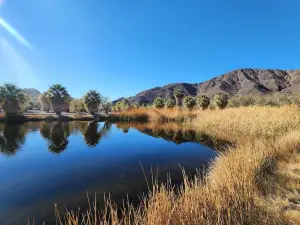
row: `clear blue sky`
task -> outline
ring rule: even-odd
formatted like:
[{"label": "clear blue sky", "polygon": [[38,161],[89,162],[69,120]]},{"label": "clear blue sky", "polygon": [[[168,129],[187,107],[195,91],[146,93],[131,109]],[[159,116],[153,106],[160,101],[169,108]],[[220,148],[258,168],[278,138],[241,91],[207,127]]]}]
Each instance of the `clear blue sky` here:
[{"label": "clear blue sky", "polygon": [[300,0],[294,0],[140,0],[0,0],[0,82],[11,82],[23,87],[34,87],[44,92],[51,83],[62,83],[74,97],[79,97],[89,89],[96,89],[113,100],[121,96],[131,96],[142,90],[175,82],[185,82],[198,83],[234,69],[246,67],[292,69],[299,68],[300,58]]}]

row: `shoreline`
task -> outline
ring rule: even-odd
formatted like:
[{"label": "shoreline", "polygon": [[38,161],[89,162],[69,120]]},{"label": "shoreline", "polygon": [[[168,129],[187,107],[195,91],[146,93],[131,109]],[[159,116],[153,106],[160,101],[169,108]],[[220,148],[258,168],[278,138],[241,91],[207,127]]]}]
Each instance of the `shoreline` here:
[{"label": "shoreline", "polygon": [[107,117],[102,115],[98,115],[96,119],[91,115],[76,115],[78,114],[70,115],[62,115],[58,117],[57,115],[49,115],[35,114],[31,114],[29,115],[19,115],[9,116],[1,115],[0,118],[0,123],[7,122],[34,122],[43,121],[48,122],[61,121],[65,122],[72,121],[96,121],[100,122],[105,121]]}]

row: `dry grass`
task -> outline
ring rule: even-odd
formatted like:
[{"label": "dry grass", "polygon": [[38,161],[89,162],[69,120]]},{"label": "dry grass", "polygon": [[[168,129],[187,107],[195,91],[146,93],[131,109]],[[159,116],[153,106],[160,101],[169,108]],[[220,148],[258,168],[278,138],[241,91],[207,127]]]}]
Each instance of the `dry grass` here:
[{"label": "dry grass", "polygon": [[153,121],[160,122],[177,121],[182,122],[189,118],[194,118],[195,116],[196,111],[194,111],[180,110],[176,108],[170,109],[161,109],[149,108],[141,107],[139,108],[133,108],[129,110],[120,112],[118,113],[113,113],[109,115],[109,119],[113,121]]},{"label": "dry grass", "polygon": [[[174,189],[171,184],[166,186],[154,184],[147,198],[143,198],[140,205],[136,207],[127,205],[119,215],[116,209],[108,200],[107,208],[102,211],[97,210],[95,205],[82,215],[72,212],[66,213],[66,221],[60,224],[76,225],[81,224],[89,225],[104,224],[141,224],[145,225],[175,224],[196,225],[235,224],[300,224],[300,158],[299,154],[300,142],[300,109],[295,106],[285,106],[280,108],[264,107],[249,107],[211,111],[202,111],[188,112],[176,111],[176,117],[188,117],[189,125],[209,135],[235,143],[235,145],[231,147],[225,152],[220,154],[213,162],[207,175],[203,178],[199,175],[192,180],[185,180],[180,189]],[[151,120],[160,121],[159,116],[172,120],[175,116],[165,110],[141,110],[137,113],[146,113]],[[194,120],[190,121],[191,116]]]}]

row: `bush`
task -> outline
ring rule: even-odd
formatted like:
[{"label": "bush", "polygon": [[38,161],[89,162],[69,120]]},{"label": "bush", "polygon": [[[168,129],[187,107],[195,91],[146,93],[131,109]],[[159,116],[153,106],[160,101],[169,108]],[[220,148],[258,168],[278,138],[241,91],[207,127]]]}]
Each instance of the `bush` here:
[{"label": "bush", "polygon": [[217,107],[221,109],[225,108],[227,106],[228,102],[228,95],[224,93],[219,93],[215,95],[214,98],[214,102]]},{"label": "bush", "polygon": [[191,110],[194,108],[196,103],[195,104],[195,99],[191,96],[186,96],[183,100],[183,104],[186,109]]},{"label": "bush", "polygon": [[85,112],[87,111],[84,100],[82,99],[72,99],[70,103],[70,112]]},{"label": "bush", "polygon": [[297,99],[296,95],[291,95],[284,93],[273,93],[275,94],[259,95],[239,96],[235,96],[229,99],[228,103],[228,107],[250,106],[256,105],[263,106],[279,106],[286,105],[294,103],[295,104],[300,103]]},{"label": "bush", "polygon": [[198,96],[196,100],[197,106],[203,110],[207,109],[210,103],[210,100],[207,96],[203,95],[199,95],[201,96]]},{"label": "bush", "polygon": [[174,101],[172,99],[168,99],[165,104],[165,107],[169,109],[174,107],[175,105]]},{"label": "bush", "polygon": [[232,97],[234,98],[230,98],[228,102],[228,105],[226,106],[233,108],[239,107],[240,105],[239,99],[236,97]]},{"label": "bush", "polygon": [[154,105],[155,108],[163,108],[164,106],[164,102],[162,98],[158,97],[154,100],[153,106]]}]

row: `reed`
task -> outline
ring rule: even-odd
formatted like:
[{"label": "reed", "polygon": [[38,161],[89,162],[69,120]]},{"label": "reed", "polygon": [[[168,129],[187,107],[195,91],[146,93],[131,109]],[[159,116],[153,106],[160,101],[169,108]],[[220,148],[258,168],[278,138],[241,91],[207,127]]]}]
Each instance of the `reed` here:
[{"label": "reed", "polygon": [[65,220],[59,223],[68,225],[129,224],[157,225],[164,224],[211,225],[220,224],[299,224],[300,212],[300,155],[298,151],[300,146],[300,111],[298,107],[290,105],[281,107],[270,107],[263,106],[231,108],[221,110],[191,111],[142,109],[126,112],[128,117],[139,114],[147,115],[148,120],[155,121],[175,120],[184,121],[186,125],[206,134],[234,143],[234,145],[228,147],[227,151],[220,153],[216,159],[212,162],[209,170],[204,177],[198,174],[190,181],[184,174],[184,183],[179,187],[175,188],[170,182],[166,185],[154,183],[147,196],[142,198],[140,205],[134,207],[128,203],[121,207],[121,213],[114,204],[108,200],[105,209],[97,209],[96,204],[92,205],[86,213],[66,212]]}]

